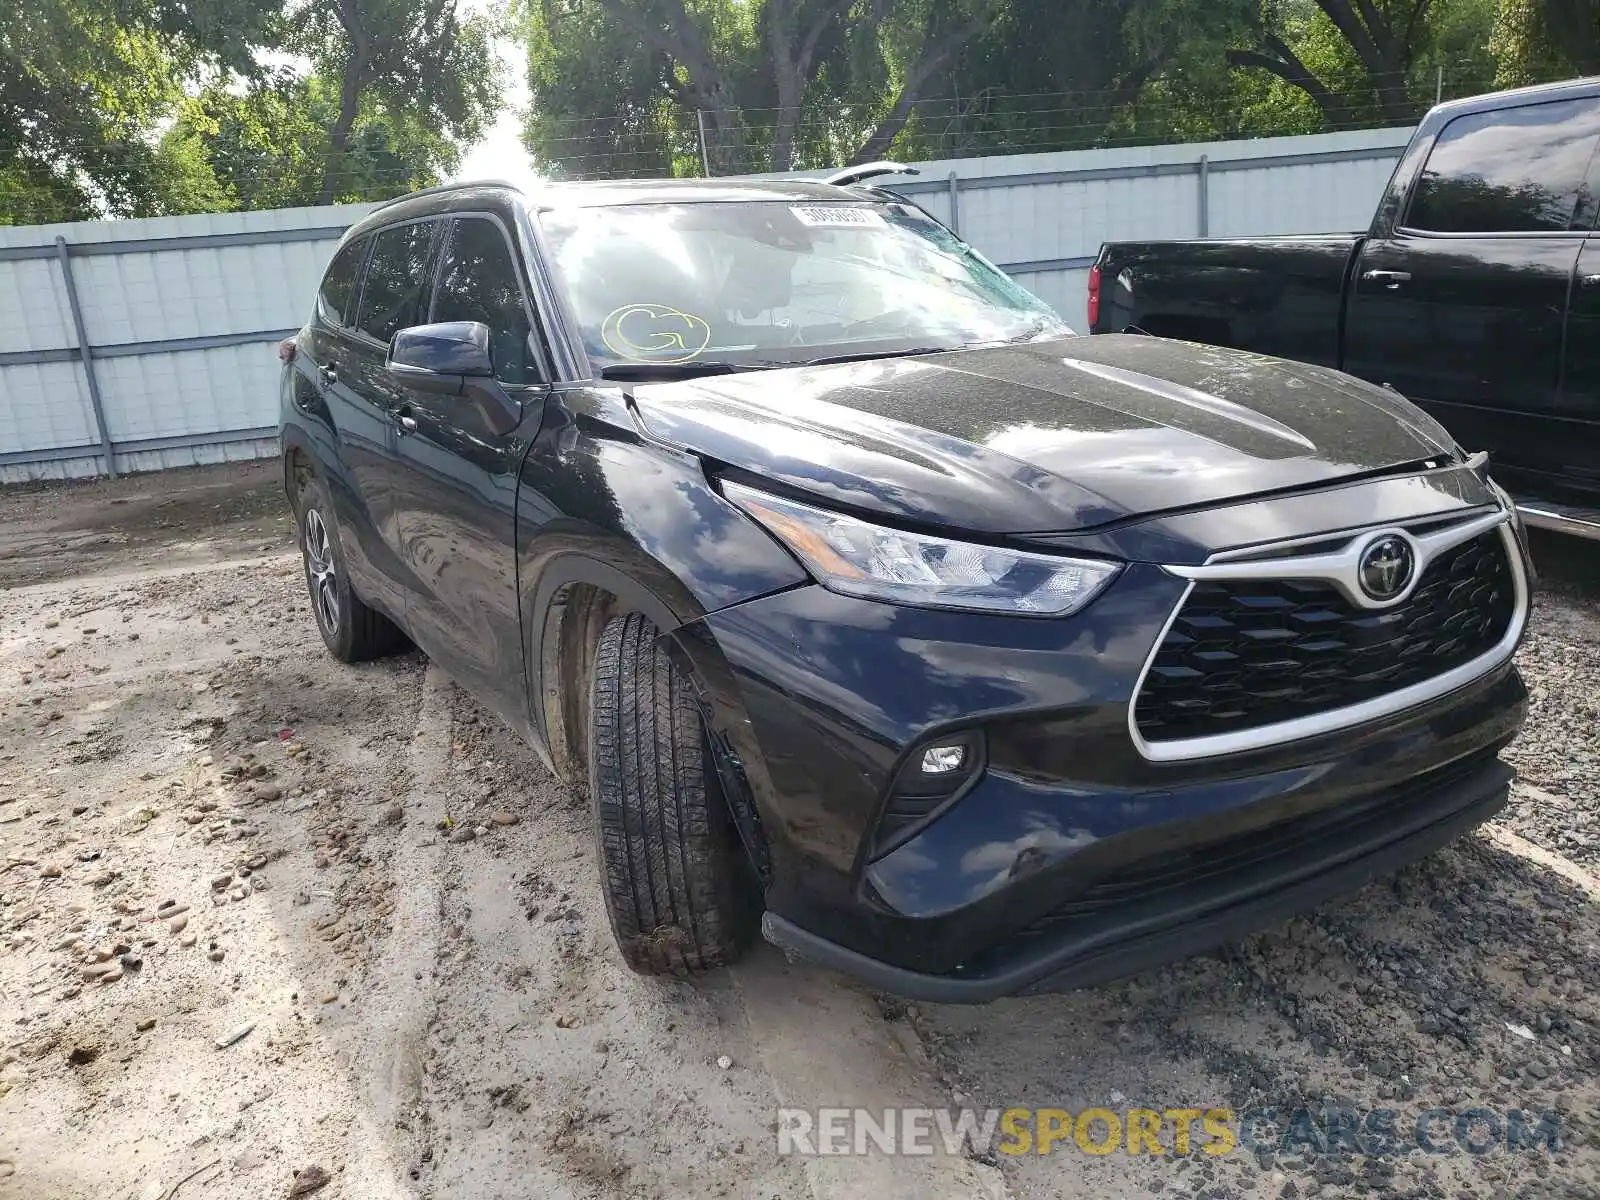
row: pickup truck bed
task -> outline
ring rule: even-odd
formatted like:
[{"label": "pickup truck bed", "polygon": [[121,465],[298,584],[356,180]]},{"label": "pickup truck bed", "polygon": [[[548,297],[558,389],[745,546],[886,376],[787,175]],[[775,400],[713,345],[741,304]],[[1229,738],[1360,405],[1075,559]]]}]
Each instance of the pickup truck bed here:
[{"label": "pickup truck bed", "polygon": [[1522,497],[1528,522],[1600,537],[1600,135],[1600,78],[1454,101],[1428,113],[1407,147],[1365,233],[1105,244],[1089,277],[1091,333],[1136,331],[1329,365],[1399,392],[1433,414],[1467,451],[1488,450],[1497,478]]}]

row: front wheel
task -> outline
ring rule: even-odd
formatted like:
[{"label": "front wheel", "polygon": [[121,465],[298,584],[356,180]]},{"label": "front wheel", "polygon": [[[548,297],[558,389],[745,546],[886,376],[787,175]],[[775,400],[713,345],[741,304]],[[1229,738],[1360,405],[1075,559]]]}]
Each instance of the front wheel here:
[{"label": "front wheel", "polygon": [[591,681],[589,768],[603,891],[615,939],[628,966],[639,973],[688,975],[733,963],[750,940],[761,906],[752,871],[709,763],[705,735],[687,675],[670,661],[655,627],[638,613],[611,619],[601,634]]}]

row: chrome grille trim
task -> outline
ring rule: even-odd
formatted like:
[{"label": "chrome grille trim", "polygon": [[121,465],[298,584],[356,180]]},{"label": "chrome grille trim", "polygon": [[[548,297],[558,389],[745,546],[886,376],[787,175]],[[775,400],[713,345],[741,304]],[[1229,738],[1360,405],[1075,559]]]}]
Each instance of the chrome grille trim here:
[{"label": "chrome grille trim", "polygon": [[[1509,513],[1497,508],[1474,519],[1419,536],[1400,525],[1380,526],[1355,532],[1338,552],[1296,558],[1242,559],[1231,556],[1238,552],[1226,552],[1197,567],[1165,567],[1169,573],[1192,580],[1226,579],[1313,580],[1331,583],[1351,602],[1361,608],[1375,610],[1394,607],[1407,601],[1420,581],[1430,561],[1442,553],[1509,520]],[[1375,538],[1389,534],[1400,538],[1410,546],[1416,559],[1410,582],[1404,591],[1387,601],[1376,601],[1366,595],[1359,584],[1359,564],[1364,547]],[[1327,534],[1307,541],[1329,541]],[[1253,555],[1261,554],[1260,546],[1248,551]]]},{"label": "chrome grille trim", "polygon": [[[1128,703],[1127,726],[1136,750],[1149,761],[1166,762],[1205,759],[1253,751],[1322,735],[1375,720],[1428,702],[1470,683],[1510,659],[1527,624],[1530,596],[1521,548],[1515,533],[1511,511],[1502,508],[1430,535],[1416,536],[1400,526],[1377,526],[1352,532],[1344,550],[1331,554],[1252,561],[1215,555],[1200,567],[1165,567],[1168,572],[1189,581],[1154,641],[1137,678]],[[1432,557],[1498,526],[1514,587],[1513,613],[1503,638],[1487,653],[1429,679],[1363,702],[1281,722],[1216,735],[1151,742],[1143,737],[1137,722],[1138,698],[1169,632],[1182,612],[1197,582],[1206,579],[1314,579],[1332,584],[1365,608],[1381,610],[1405,602]],[[1407,538],[1420,558],[1411,585],[1401,597],[1381,606],[1363,597],[1352,570],[1364,545],[1374,537],[1393,532]],[[1327,541],[1329,534],[1293,540],[1292,545]],[[1274,548],[1257,546],[1247,552],[1256,555]]]}]

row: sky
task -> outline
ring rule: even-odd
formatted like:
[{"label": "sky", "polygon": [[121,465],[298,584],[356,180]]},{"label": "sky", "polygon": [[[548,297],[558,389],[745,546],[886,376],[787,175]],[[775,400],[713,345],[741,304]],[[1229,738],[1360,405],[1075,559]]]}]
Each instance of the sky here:
[{"label": "sky", "polygon": [[507,37],[495,40],[495,50],[505,69],[505,88],[502,107],[495,122],[483,140],[465,152],[461,165],[451,181],[482,179],[508,179],[516,183],[531,174],[528,157],[520,141],[521,121],[529,100],[525,63],[520,45]]}]

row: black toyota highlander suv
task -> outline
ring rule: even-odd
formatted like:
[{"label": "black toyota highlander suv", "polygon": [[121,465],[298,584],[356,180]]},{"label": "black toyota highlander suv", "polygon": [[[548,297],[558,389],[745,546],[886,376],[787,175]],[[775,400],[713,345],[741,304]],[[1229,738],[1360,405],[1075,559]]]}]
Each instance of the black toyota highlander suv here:
[{"label": "black toyota highlander suv", "polygon": [[1141,335],[1081,336],[921,209],[869,184],[649,182],[625,184],[445,187],[384,205],[347,232],[303,330],[284,345],[282,449],[316,620],[331,653],[355,661],[410,642],[518,730],[592,810],[603,890],[622,957],[641,972],[694,972],[730,962],[753,934],[901,995],[958,1001],[1091,983],[1201,949],[1353,887],[1470,829],[1504,804],[1510,772],[1496,757],[1524,720],[1525,692],[1511,660],[1527,619],[1529,571],[1520,526],[1484,464],[1400,396],[1329,369]]}]

